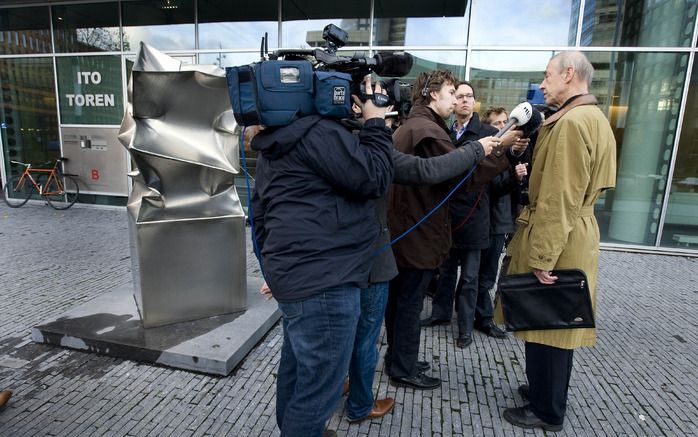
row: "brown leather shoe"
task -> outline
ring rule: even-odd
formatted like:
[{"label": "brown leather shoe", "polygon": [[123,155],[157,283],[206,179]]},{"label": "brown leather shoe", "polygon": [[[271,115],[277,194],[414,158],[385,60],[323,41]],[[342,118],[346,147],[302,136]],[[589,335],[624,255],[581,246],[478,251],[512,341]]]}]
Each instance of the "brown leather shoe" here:
[{"label": "brown leather shoe", "polygon": [[345,378],[343,385],[343,388],[342,395],[347,395],[349,391],[349,378]]},{"label": "brown leather shoe", "polygon": [[0,408],[1,408],[6,405],[6,404],[12,395],[12,391],[8,390],[4,390],[0,392]]},{"label": "brown leather shoe", "polygon": [[375,400],[374,405],[372,409],[369,414],[363,417],[355,419],[347,418],[348,422],[353,423],[357,423],[363,421],[367,419],[383,417],[385,415],[393,409],[395,402],[394,398],[386,398],[384,399],[379,399]]}]

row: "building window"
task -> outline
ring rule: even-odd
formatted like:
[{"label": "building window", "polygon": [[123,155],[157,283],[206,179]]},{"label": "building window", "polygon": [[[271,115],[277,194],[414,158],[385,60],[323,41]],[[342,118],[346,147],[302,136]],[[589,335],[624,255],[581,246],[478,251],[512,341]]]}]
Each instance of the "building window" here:
[{"label": "building window", "polygon": [[511,2],[506,0],[473,0],[473,9],[471,27],[472,45],[513,46],[560,46],[575,45],[579,12],[579,1],[569,0],[519,0],[514,7]]},{"label": "building window", "polygon": [[348,2],[309,1],[303,3],[287,0],[282,0],[282,45],[287,48],[316,47],[324,46],[325,42],[322,38],[323,29],[330,23],[340,27],[348,33],[348,39],[347,46],[369,46],[370,30],[363,25],[370,16],[370,2],[366,0],[359,0]]},{"label": "building window", "polygon": [[582,45],[593,46],[624,46],[628,47],[643,46],[658,46],[689,47],[691,44],[696,13],[697,2],[693,0],[663,1],[645,1],[622,0],[618,1],[587,1],[585,5],[583,29],[581,39]]},{"label": "building window", "polygon": [[266,32],[268,35],[268,47],[272,49],[278,47],[278,0],[260,0],[253,2],[234,3],[227,0],[199,0],[198,4],[199,36],[199,49],[255,49],[260,47],[261,38]]},{"label": "building window", "polygon": [[662,246],[673,247],[698,250],[698,63],[694,62],[678,150],[677,149],[675,163],[661,241]]},{"label": "building window", "polygon": [[[19,54],[46,53],[50,51],[50,43],[51,39],[48,31],[50,27],[49,12],[48,7],[26,7],[24,8],[18,8],[0,9],[0,33],[7,32],[7,38],[0,45],[0,54]],[[27,44],[26,38],[33,36],[48,43],[45,50],[39,50],[38,44],[33,48]]]},{"label": "building window", "polygon": [[586,55],[594,65],[596,70],[590,92],[596,95],[613,128],[617,143],[618,171],[616,189],[605,193],[596,208],[602,240],[608,242],[655,246],[675,137],[680,103],[686,71],[687,53],[615,52],[591,52]]},{"label": "building window", "polygon": [[122,2],[122,12],[124,51],[137,51],[140,42],[144,42],[159,50],[193,50],[195,46],[194,19],[194,0],[142,0]]},{"label": "building window", "polygon": [[0,118],[5,126],[2,137],[5,163],[8,178],[21,172],[24,168],[10,165],[10,160],[33,163],[45,162],[59,156],[59,143],[58,126],[53,78],[53,66],[51,58],[14,58],[0,59]]},{"label": "building window", "polygon": [[[121,50],[121,37],[119,29],[119,18],[118,3],[97,3],[61,6],[54,6],[52,11],[55,43],[57,52],[84,52],[117,51]],[[131,47],[125,47],[127,51]]]},{"label": "building window", "polygon": [[375,15],[373,44],[380,46],[464,46],[467,42],[467,32],[468,26],[466,4],[470,2],[459,0],[449,0],[438,2],[407,2],[396,0],[375,0]]}]

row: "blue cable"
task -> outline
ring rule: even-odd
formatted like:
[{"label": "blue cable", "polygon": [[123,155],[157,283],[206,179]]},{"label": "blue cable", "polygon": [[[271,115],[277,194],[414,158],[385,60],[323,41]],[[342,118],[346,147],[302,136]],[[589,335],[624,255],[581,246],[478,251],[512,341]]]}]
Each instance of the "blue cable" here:
[{"label": "blue cable", "polygon": [[476,163],[466,176],[444,197],[445,198],[429,212],[411,227],[400,235],[376,251],[372,256],[373,257],[377,256],[389,248],[398,241],[410,233],[414,230],[423,222],[445,204],[462,185],[464,183],[469,179],[477,167]]},{"label": "blue cable", "polygon": [[248,216],[250,224],[254,250],[258,261],[263,278],[265,278],[264,270],[262,264],[262,260],[257,241],[251,202],[252,197],[251,192],[249,172],[248,172],[244,147],[244,136],[246,127],[243,127],[240,142],[240,147],[244,172],[245,172],[245,176],[248,198]]}]

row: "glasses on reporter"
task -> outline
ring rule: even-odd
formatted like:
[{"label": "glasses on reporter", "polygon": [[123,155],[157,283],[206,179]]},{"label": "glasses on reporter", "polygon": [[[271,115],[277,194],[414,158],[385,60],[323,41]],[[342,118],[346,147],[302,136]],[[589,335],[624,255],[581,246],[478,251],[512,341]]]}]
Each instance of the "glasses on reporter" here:
[{"label": "glasses on reporter", "polygon": [[474,99],[474,95],[472,94],[460,94],[455,96],[456,98],[456,100],[469,100]]}]

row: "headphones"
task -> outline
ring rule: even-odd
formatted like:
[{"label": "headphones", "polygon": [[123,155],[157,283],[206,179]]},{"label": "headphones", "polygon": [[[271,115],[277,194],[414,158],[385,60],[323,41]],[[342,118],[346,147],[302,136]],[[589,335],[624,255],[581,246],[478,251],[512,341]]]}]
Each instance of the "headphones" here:
[{"label": "headphones", "polygon": [[421,91],[421,95],[425,97],[429,94],[429,82],[432,76],[432,74],[428,74],[430,75],[427,75],[425,83],[423,88]]}]

